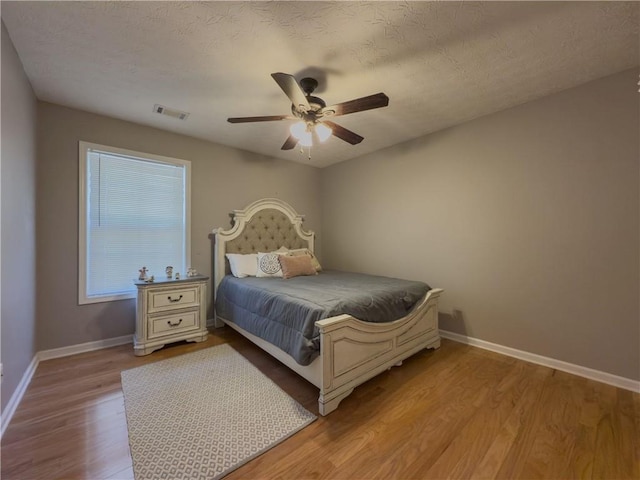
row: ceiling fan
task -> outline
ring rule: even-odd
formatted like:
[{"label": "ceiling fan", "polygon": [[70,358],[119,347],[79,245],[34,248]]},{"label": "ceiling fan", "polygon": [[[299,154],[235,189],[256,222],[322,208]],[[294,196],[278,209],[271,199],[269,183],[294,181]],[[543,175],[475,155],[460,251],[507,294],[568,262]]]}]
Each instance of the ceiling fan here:
[{"label": "ceiling fan", "polygon": [[282,115],[247,117],[236,117],[226,119],[231,123],[240,123],[287,120],[300,120],[291,126],[289,136],[281,147],[282,150],[289,150],[294,148],[299,142],[301,146],[311,146],[325,140],[332,135],[353,145],[360,143],[363,137],[327,119],[329,117],[344,115],[361,111],[384,107],[388,105],[389,99],[383,92],[329,106],[320,98],[311,95],[318,85],[317,80],[308,77],[301,79],[299,84],[292,75],[278,72],[270,74],[291,101],[291,115]]}]

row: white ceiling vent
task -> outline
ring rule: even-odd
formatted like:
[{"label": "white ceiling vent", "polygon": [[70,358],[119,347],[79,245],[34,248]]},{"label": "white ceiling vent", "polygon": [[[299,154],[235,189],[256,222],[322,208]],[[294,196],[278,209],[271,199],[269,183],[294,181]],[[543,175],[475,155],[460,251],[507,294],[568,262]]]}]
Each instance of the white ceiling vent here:
[{"label": "white ceiling vent", "polygon": [[169,116],[181,120],[185,120],[189,115],[189,113],[169,108],[163,105],[155,104],[153,108],[153,111],[160,114]]}]

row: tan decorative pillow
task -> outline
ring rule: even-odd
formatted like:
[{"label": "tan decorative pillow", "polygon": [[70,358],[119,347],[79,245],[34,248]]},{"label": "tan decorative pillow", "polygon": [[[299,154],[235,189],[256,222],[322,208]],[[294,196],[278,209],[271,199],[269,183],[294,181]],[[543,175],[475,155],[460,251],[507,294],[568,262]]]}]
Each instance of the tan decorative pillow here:
[{"label": "tan decorative pillow", "polygon": [[311,257],[307,255],[291,256],[282,255],[279,259],[282,271],[282,274],[285,279],[297,276],[316,275],[316,270],[312,263]]},{"label": "tan decorative pillow", "polygon": [[307,248],[301,248],[299,249],[289,250],[289,255],[294,256],[309,256],[316,271],[316,272],[320,272],[322,269],[321,265],[313,253]]}]

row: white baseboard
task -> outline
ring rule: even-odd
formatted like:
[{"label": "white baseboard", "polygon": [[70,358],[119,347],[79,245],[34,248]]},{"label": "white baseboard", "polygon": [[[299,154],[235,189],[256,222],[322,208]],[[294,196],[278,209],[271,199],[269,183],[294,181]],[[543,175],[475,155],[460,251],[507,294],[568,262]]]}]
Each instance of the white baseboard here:
[{"label": "white baseboard", "polygon": [[129,343],[132,343],[133,339],[133,335],[128,335],[124,336],[118,337],[75,345],[42,351],[38,352],[37,356],[39,361],[54,359],[86,352],[93,351]]},{"label": "white baseboard", "polygon": [[4,410],[3,410],[1,415],[0,438],[1,439],[13,416],[19,404],[22,399],[39,363],[37,354],[36,354],[29,365],[17,387]]},{"label": "white baseboard", "polygon": [[640,393],[640,381],[618,376],[608,373],[577,365],[555,359],[508,347],[444,330],[440,330],[441,337],[505,355],[579,376],[635,392]]},{"label": "white baseboard", "polygon": [[11,397],[1,416],[0,439],[1,439],[27,389],[40,361],[48,360],[111,347],[125,344],[132,343],[132,335],[125,336],[85,343],[77,345],[41,351],[37,352],[24,374],[18,386]]}]

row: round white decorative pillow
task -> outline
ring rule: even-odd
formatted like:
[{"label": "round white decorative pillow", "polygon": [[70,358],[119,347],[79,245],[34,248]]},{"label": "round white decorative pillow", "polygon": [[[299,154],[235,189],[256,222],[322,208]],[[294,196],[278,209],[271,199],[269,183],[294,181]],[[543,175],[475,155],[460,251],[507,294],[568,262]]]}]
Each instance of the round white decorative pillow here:
[{"label": "round white decorative pillow", "polygon": [[273,252],[268,253],[264,253],[258,252],[258,260],[257,277],[283,277],[281,266],[279,259],[280,254]]}]

